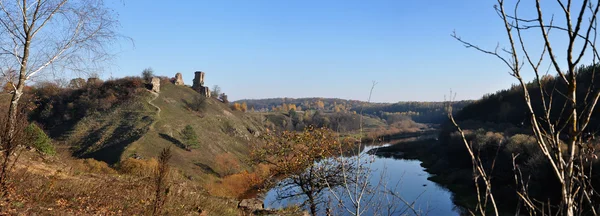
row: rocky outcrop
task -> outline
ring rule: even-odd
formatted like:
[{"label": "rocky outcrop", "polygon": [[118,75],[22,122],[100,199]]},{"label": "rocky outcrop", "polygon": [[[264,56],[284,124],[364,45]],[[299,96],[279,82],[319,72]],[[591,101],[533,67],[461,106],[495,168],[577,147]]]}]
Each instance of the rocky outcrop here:
[{"label": "rocky outcrop", "polygon": [[151,80],[151,90],[158,93],[159,91],[160,93],[160,78],[156,77],[153,77]]},{"label": "rocky outcrop", "polygon": [[181,86],[185,85],[183,80],[182,75],[181,73],[176,73],[175,78],[174,84],[177,85]]},{"label": "rocky outcrop", "polygon": [[262,200],[255,198],[251,198],[253,199],[245,199],[241,200],[239,204],[238,203],[238,208],[248,211],[252,212],[257,211],[263,210],[264,208],[264,204]]}]

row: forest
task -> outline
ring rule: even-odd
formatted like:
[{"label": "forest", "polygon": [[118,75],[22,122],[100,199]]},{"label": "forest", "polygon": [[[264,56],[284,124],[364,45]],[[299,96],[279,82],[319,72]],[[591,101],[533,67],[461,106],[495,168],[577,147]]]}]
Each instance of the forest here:
[{"label": "forest", "polygon": [[[416,101],[410,102],[384,103],[376,103],[353,100],[348,100],[333,98],[272,98],[270,99],[263,99],[241,100],[234,102],[240,104],[247,104],[247,107],[256,111],[266,112],[283,111],[288,111],[293,108],[296,111],[309,110],[325,112],[346,113],[360,113],[370,117],[383,119],[389,123],[397,122],[402,119],[409,119],[417,123],[434,124],[440,124],[447,121],[446,102],[420,102]],[[454,109],[459,110],[474,101],[469,100],[459,101],[454,103]]]},{"label": "forest", "polygon": [[[519,199],[512,199],[515,190],[519,191],[522,183],[515,183],[515,167],[519,167],[518,174],[526,178],[528,196],[533,200],[546,199],[548,205],[555,205],[560,199],[559,180],[554,176],[551,166],[545,159],[541,150],[536,147],[536,139],[531,127],[531,122],[523,96],[523,88],[513,84],[511,88],[487,95],[464,107],[455,114],[456,121],[464,133],[466,139],[484,169],[489,172],[491,185],[496,185],[491,192],[496,196],[498,208],[508,212],[514,212]],[[433,179],[451,188],[462,188],[459,193],[474,190],[473,179],[469,176],[473,171],[473,164],[460,134],[451,122],[446,122],[442,127],[439,137],[439,142],[433,142],[425,144],[420,147],[407,145],[403,151],[409,152],[424,162],[429,171],[437,175]],[[531,103],[536,105],[535,113],[539,116],[544,116],[543,103],[560,108],[565,102],[565,98],[551,92],[565,91],[566,87],[559,76],[545,76],[538,80],[529,81],[526,86],[532,97]],[[579,101],[577,109],[581,111],[587,108],[594,98],[585,95],[598,90],[597,86],[592,83],[600,81],[593,74],[600,69],[600,65],[589,65],[578,68],[576,74],[579,85],[577,91],[578,96],[586,99]],[[596,149],[599,143],[595,139],[600,128],[600,123],[597,119],[592,117],[589,122],[589,129],[581,133],[586,143],[585,149]],[[554,108],[549,116],[551,121],[564,125],[568,120],[568,116],[562,109]],[[591,159],[586,168],[592,177],[600,174],[595,167],[600,165],[597,160]],[[591,187],[600,187],[600,181],[590,181]],[[559,137],[564,143],[569,139],[568,134],[564,134]],[[462,204],[474,208],[473,202],[466,202],[463,199]],[[544,93],[547,102],[543,102],[540,93]],[[598,113],[598,108],[594,108],[594,113]],[[544,88],[538,87],[540,82]],[[472,194],[467,197],[475,198]],[[550,100],[551,95],[555,96]]]}]

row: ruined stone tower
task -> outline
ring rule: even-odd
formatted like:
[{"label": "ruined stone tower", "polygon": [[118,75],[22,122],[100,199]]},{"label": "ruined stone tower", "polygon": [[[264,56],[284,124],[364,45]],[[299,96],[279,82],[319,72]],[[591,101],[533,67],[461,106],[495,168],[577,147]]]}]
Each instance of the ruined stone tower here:
[{"label": "ruined stone tower", "polygon": [[204,77],[205,73],[201,71],[196,71],[195,74],[195,76],[193,80],[193,86],[192,88],[196,89],[202,87],[204,84]]},{"label": "ruined stone tower", "polygon": [[184,85],[184,80],[183,82],[182,74],[180,73],[176,73],[175,80],[174,84],[176,85],[180,85],[180,86]]},{"label": "ruined stone tower", "polygon": [[161,92],[160,91],[160,78],[156,77],[152,77],[151,82],[151,86],[152,86],[151,90],[157,93]]},{"label": "ruined stone tower", "polygon": [[211,95],[209,87],[204,86],[204,77],[205,73],[201,71],[196,71],[195,74],[194,81],[193,79],[193,84],[192,88],[201,94],[206,97],[211,97]]}]

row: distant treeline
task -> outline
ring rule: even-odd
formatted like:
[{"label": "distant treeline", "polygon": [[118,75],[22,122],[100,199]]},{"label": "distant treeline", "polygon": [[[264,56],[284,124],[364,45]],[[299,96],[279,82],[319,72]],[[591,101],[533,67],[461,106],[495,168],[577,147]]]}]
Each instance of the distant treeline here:
[{"label": "distant treeline", "polygon": [[[411,119],[416,122],[423,123],[444,123],[447,119],[445,102],[409,102],[387,103],[371,103],[355,100],[347,100],[335,98],[272,98],[270,99],[263,99],[241,100],[235,102],[242,103],[246,103],[249,108],[254,110],[263,112],[272,111],[288,111],[290,107],[294,107],[296,111],[309,110],[321,110],[331,112],[343,112],[360,113],[361,111],[366,115],[383,119],[389,123],[396,122],[400,120]],[[453,104],[454,110],[458,111],[473,101],[458,101]]]},{"label": "distant treeline", "polygon": [[234,102],[239,103],[246,103],[249,109],[253,109],[256,111],[266,112],[269,111],[281,111],[281,108],[285,106],[294,105],[296,111],[309,110],[341,111],[349,111],[355,107],[360,107],[360,105],[366,103],[361,101],[355,100],[349,100],[334,98],[270,98],[268,99],[247,99],[236,101]]},{"label": "distant treeline", "polygon": [[[391,104],[374,103],[366,105],[363,109],[363,114],[375,115],[387,121],[394,121],[395,118],[399,118],[403,116],[410,117],[413,121],[421,123],[443,123],[448,120],[446,107],[448,103],[444,102],[399,102]],[[459,101],[452,103],[453,111],[457,112],[474,101],[464,101]],[[360,111],[361,107],[356,109]]]}]

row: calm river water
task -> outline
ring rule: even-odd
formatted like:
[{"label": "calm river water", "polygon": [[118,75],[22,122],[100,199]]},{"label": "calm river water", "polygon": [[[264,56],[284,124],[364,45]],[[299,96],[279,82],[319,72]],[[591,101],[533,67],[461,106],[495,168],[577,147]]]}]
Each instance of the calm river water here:
[{"label": "calm river water", "polygon": [[[373,184],[377,184],[381,176],[381,172],[384,172],[384,176],[389,185],[395,186],[395,191],[401,195],[406,201],[411,202],[415,200],[415,208],[423,212],[423,215],[459,215],[459,211],[452,201],[452,194],[446,189],[427,179],[431,175],[424,170],[420,164],[421,162],[417,160],[408,160],[379,157],[375,157],[371,166],[374,170],[369,181]],[[301,201],[295,200],[276,201],[277,194],[276,189],[272,189],[266,194],[265,201],[265,207],[270,208],[278,208],[283,207],[289,204],[297,204]],[[364,150],[365,152],[374,147],[369,147]],[[399,205],[403,205],[398,200]]]}]

